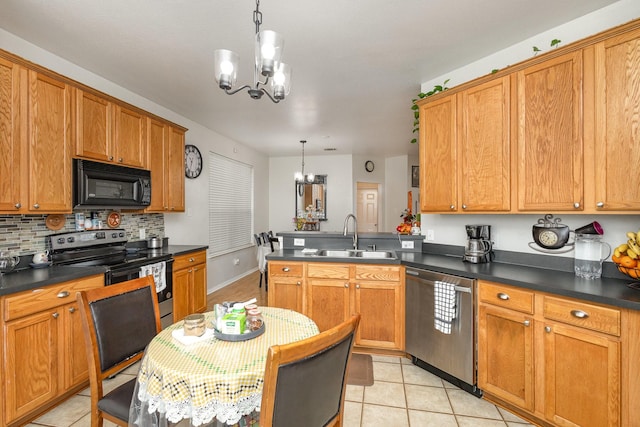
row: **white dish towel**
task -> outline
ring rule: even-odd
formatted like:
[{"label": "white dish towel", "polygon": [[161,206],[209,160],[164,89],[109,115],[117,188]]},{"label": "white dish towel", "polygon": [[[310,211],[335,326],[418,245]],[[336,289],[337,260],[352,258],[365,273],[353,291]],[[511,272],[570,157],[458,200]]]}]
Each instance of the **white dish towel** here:
[{"label": "white dish towel", "polygon": [[161,262],[147,265],[140,268],[140,277],[144,277],[149,275],[153,275],[156,288],[156,292],[160,292],[166,288],[166,262]]},{"label": "white dish towel", "polygon": [[452,323],[456,316],[456,297],[455,284],[440,281],[436,281],[434,289],[434,298],[435,302],[434,307],[434,325],[435,329],[445,334],[451,334]]}]

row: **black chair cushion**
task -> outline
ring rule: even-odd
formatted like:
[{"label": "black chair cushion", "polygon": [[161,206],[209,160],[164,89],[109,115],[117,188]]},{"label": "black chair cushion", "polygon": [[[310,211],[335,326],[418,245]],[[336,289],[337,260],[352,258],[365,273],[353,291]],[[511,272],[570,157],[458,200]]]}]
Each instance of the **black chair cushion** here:
[{"label": "black chair cushion", "polygon": [[324,426],[339,413],[343,384],[345,380],[347,360],[351,346],[352,334],[334,346],[307,358],[280,366],[277,379],[273,423],[273,427],[297,426],[318,427]]},{"label": "black chair cushion", "polygon": [[134,377],[133,379],[123,384],[105,395],[102,399],[98,401],[98,408],[102,411],[118,418],[126,422],[129,420],[130,407],[136,383],[136,378]]},{"label": "black chair cushion", "polygon": [[146,287],[140,289],[93,302],[90,306],[95,325],[100,356],[101,370],[103,371],[143,351],[157,333],[155,321],[153,302],[150,296],[151,289]]}]

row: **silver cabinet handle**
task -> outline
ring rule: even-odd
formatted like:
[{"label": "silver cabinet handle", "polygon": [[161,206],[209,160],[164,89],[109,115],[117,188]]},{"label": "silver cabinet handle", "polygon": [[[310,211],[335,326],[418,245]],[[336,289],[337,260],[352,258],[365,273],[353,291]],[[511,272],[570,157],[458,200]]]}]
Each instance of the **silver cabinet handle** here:
[{"label": "silver cabinet handle", "polygon": [[601,202],[597,202],[596,205],[599,209],[600,208],[604,207],[604,202],[600,201]]},{"label": "silver cabinet handle", "polygon": [[589,317],[588,313],[585,312],[580,310],[571,310],[571,314],[575,317],[577,318],[584,319]]},{"label": "silver cabinet handle", "polygon": [[282,270],[284,272],[288,272],[290,271],[289,267],[283,267]]},{"label": "silver cabinet handle", "polygon": [[41,206],[37,203],[32,206],[36,209],[39,209],[40,207]]},{"label": "silver cabinet handle", "polygon": [[189,258],[189,262],[194,262],[195,261],[194,258]]},{"label": "silver cabinet handle", "polygon": [[74,313],[76,310],[76,308],[74,307],[70,307],[69,310],[70,313]]},{"label": "silver cabinet handle", "polygon": [[579,202],[575,202],[574,204],[574,208],[580,208],[580,204]]},{"label": "silver cabinet handle", "polygon": [[113,161],[114,157],[113,156],[109,156],[109,161]]},{"label": "silver cabinet handle", "polygon": [[462,207],[462,209],[467,209],[467,205],[465,204],[463,204]]},{"label": "silver cabinet handle", "polygon": [[301,282],[299,281],[296,282],[297,286],[301,286]]},{"label": "silver cabinet handle", "polygon": [[547,326],[544,328],[547,333],[550,333],[552,329],[550,328],[552,327]]},{"label": "silver cabinet handle", "polygon": [[69,291],[62,291],[57,294],[58,299],[59,298],[65,298],[69,296],[70,295]]},{"label": "silver cabinet handle", "polygon": [[508,300],[510,299],[509,295],[501,292],[497,294],[497,297],[502,300]]},{"label": "silver cabinet handle", "polygon": [[53,318],[56,319],[59,317],[59,313],[58,312],[54,312],[52,315]]},{"label": "silver cabinet handle", "polygon": [[453,205],[450,205],[450,209],[453,210],[455,209],[455,205],[451,204]]},{"label": "silver cabinet handle", "polygon": [[349,288],[349,283],[344,283],[344,287],[347,288]]},{"label": "silver cabinet handle", "polygon": [[19,202],[15,204],[15,208],[18,209],[22,208],[20,207],[22,206],[20,202]]},{"label": "silver cabinet handle", "polygon": [[356,289],[360,289],[360,285],[358,284],[356,284]]},{"label": "silver cabinet handle", "polygon": [[123,158],[119,158],[118,160],[121,164],[123,162]]},{"label": "silver cabinet handle", "polygon": [[530,322],[529,320],[525,320],[523,323],[524,326],[526,327],[530,326]]}]

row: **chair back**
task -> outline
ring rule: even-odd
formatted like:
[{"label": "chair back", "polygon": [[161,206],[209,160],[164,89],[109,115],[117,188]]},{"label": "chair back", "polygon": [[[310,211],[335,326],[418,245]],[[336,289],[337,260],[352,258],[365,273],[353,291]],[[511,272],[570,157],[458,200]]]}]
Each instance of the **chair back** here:
[{"label": "chair back", "polygon": [[267,232],[263,232],[262,231],[261,236],[263,243],[264,244],[270,247],[272,253],[274,250],[273,240],[272,240]]},{"label": "chair back", "polygon": [[254,234],[254,238],[258,247],[262,245],[262,239],[260,234]]},{"label": "chair back", "polygon": [[267,358],[261,406],[260,427],[275,427],[304,425],[308,427],[341,426],[347,373],[355,335],[361,316],[357,314],[347,321],[318,335],[290,344],[270,347]]},{"label": "chair back", "polygon": [[[102,380],[132,365],[142,358],[146,346],[161,329],[160,316],[155,284],[152,276],[144,277],[101,288],[78,292],[77,298],[81,315],[86,345],[91,389],[92,423],[100,417],[111,418],[97,409],[103,396]],[[121,410],[117,417],[121,419],[123,414]]]}]

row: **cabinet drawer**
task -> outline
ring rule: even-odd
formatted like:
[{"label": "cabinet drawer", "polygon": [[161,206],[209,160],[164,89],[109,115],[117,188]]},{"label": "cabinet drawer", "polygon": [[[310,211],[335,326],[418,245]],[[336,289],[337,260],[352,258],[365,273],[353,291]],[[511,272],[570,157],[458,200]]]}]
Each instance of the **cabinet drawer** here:
[{"label": "cabinet drawer", "polygon": [[348,280],[350,276],[349,269],[349,264],[336,264],[314,263],[308,263],[307,268],[307,277],[321,278],[344,279]]},{"label": "cabinet drawer", "polygon": [[284,262],[268,262],[269,276],[287,277],[302,277],[303,273],[303,267],[301,263],[291,262],[286,263]]},{"label": "cabinet drawer", "polygon": [[206,251],[201,251],[199,252],[190,253],[183,255],[175,256],[174,258],[173,271],[178,270],[192,266],[197,264],[206,263]]},{"label": "cabinet drawer", "polygon": [[4,320],[8,321],[66,304],[71,303],[76,301],[76,293],[80,291],[96,288],[104,286],[104,275],[97,275],[90,277],[75,281],[71,281],[19,293],[7,296],[3,299],[4,311]]},{"label": "cabinet drawer", "polygon": [[383,281],[399,281],[401,274],[401,267],[397,266],[369,265],[356,265],[355,270],[355,276],[356,280]]},{"label": "cabinet drawer", "polygon": [[533,314],[534,308],[534,293],[530,291],[515,288],[490,282],[480,281],[479,286],[479,297],[481,302],[487,303],[498,306],[507,308],[529,314]]},{"label": "cabinet drawer", "polygon": [[621,316],[619,310],[571,300],[545,296],[543,309],[545,318],[573,325],[592,330],[606,333],[611,335],[620,336],[620,321]]}]

